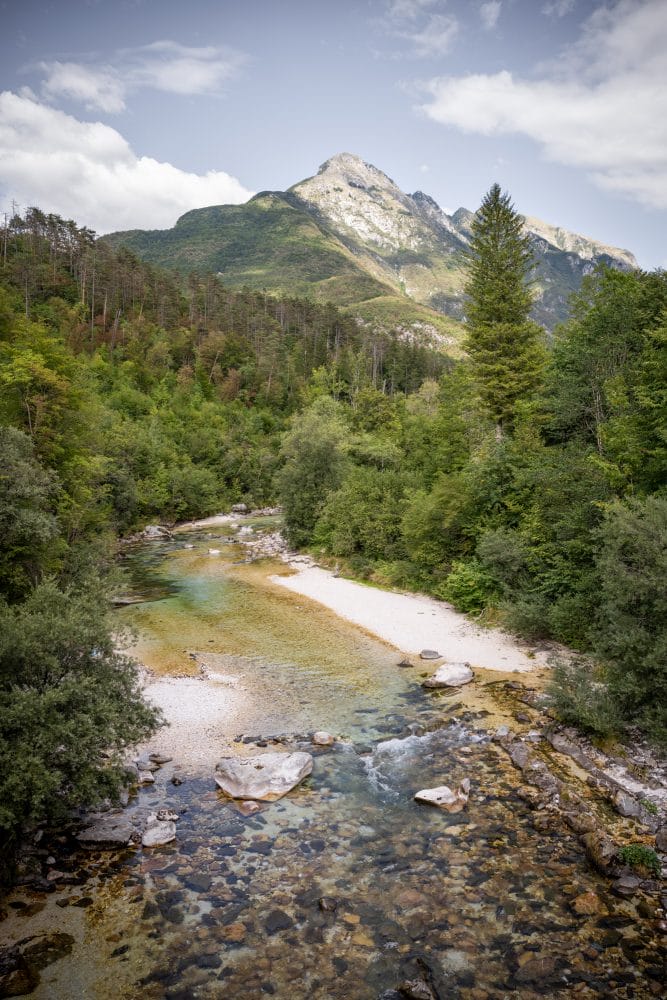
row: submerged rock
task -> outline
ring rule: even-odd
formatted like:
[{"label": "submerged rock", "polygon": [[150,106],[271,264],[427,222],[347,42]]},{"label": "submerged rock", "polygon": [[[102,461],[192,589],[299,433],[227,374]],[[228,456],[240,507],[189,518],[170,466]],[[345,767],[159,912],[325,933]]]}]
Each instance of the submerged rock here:
[{"label": "submerged rock", "polygon": [[303,752],[285,753],[273,752],[246,758],[230,757],[222,758],[216,767],[215,782],[230,798],[266,801],[274,801],[281,798],[297,785],[312,772],[313,759],[310,754]]},{"label": "submerged rock", "polygon": [[431,689],[462,686],[469,683],[473,680],[473,672],[468,663],[450,663],[439,666],[433,675],[423,682],[423,687]]},{"label": "submerged rock", "polygon": [[176,839],[176,826],[174,821],[170,819],[159,819],[156,814],[150,814],[142,836],[142,847],[151,847],[162,846],[172,842]]},{"label": "submerged rock", "polygon": [[108,816],[94,823],[78,833],[76,838],[78,842],[87,847],[94,847],[112,849],[128,846],[135,832],[134,828],[127,818],[121,816]]},{"label": "submerged rock", "polygon": [[457,791],[453,791],[447,785],[419,791],[413,796],[416,801],[436,806],[450,813],[458,813],[466,807],[469,798],[470,786],[470,779],[464,778]]},{"label": "submerged rock", "polygon": [[326,731],[318,731],[313,734],[312,739],[313,745],[326,747],[331,746],[335,743],[335,737]]},{"label": "submerged rock", "polygon": [[435,660],[441,658],[441,654],[437,651],[429,649],[423,649],[419,654],[421,659],[426,660]]}]

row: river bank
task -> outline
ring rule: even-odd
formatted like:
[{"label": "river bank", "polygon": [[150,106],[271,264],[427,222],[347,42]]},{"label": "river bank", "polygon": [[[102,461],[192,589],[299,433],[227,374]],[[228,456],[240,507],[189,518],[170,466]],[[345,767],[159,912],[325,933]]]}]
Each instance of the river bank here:
[{"label": "river bank", "polygon": [[[420,659],[422,643],[451,660],[450,633],[426,632],[425,616],[439,629],[443,621],[408,599],[416,645],[397,646],[331,612],[324,604],[283,584],[313,578],[309,563],[260,558],[261,536],[273,530],[266,522],[238,519],[185,528],[132,549],[126,560],[134,583],[118,618],[141,633],[135,652],[146,668],[146,691],[162,701],[170,723],[140,753],[154,780],[138,788],[117,820],[134,831],[130,843],[104,852],[76,841],[81,824],[66,833],[45,834],[27,859],[35,875],[9,897],[0,937],[17,969],[30,973],[36,1000],[186,1000],[236,995],[258,1000],[266,994],[292,1000],[404,1000],[416,997],[486,1000],[614,996],[626,1000],[660,996],[664,955],[659,881],[619,864],[618,845],[656,842],[641,816],[620,816],[612,802],[617,790],[601,785],[610,761],[596,748],[556,732],[540,698],[546,668],[522,650],[533,670],[500,670],[473,652],[474,681],[462,688],[430,691],[421,685],[439,663]],[[247,817],[214,786],[214,762],[226,753],[259,755],[267,750],[310,752],[314,759],[313,774],[287,797]],[[454,816],[413,801],[416,790],[446,783],[454,788],[467,778],[472,784],[466,810]],[[176,817],[176,840],[162,847],[141,846],[141,830],[149,813],[164,810]],[[364,606],[370,588],[331,576],[332,592]],[[660,790],[636,775],[625,806],[654,795],[658,814]],[[604,828],[599,859],[599,869],[581,838]],[[330,748],[311,744],[315,729],[328,729],[337,738]]]}]

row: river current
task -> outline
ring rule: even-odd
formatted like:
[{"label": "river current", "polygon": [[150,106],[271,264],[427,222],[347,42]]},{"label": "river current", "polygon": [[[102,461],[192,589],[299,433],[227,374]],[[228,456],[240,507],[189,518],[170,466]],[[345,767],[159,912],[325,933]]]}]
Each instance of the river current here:
[{"label": "river current", "polygon": [[[473,1000],[544,997],[649,997],[662,995],[663,958],[651,928],[632,900],[617,897],[588,865],[577,839],[562,828],[536,830],[531,811],[517,792],[521,779],[490,735],[490,714],[421,688],[422,668],[401,669],[396,651],[269,581],[277,566],[244,565],[244,551],[218,528],[182,531],[174,539],[138,545],[125,559],[135,594],[146,599],[119,612],[119,621],[138,630],[137,656],[158,674],[216,678],[237,697],[233,714],[215,724],[218,754],[280,748],[313,752],[313,775],[286,797],[247,817],[214,786],[215,756],[195,767],[175,759],[157,770],[155,785],[138,790],[129,810],[168,807],[179,814],[176,843],[164,847],[110,852],[83,851],[65,834],[45,845],[52,855],[55,891],[44,894],[16,891],[9,899],[2,940],[58,931],[72,939],[71,949],[41,969],[39,983],[29,995],[45,1000],[188,1000],[200,998],[307,1000],[372,1000],[404,997]],[[454,787],[467,776],[473,785],[467,810],[454,816],[413,802],[417,789],[443,784]],[[338,737],[334,748],[313,749],[309,736],[322,728]],[[577,913],[572,902],[590,892],[601,903],[592,914]]]}]

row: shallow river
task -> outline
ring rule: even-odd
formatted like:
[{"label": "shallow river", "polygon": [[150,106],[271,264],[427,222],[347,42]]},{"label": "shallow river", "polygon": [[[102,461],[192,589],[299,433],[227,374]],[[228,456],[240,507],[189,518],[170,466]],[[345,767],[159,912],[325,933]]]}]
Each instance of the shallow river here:
[{"label": "shallow river", "polygon": [[[283,1000],[360,1000],[412,996],[479,1000],[541,996],[660,997],[662,961],[650,926],[630,901],[615,897],[586,863],[577,840],[563,831],[537,833],[530,810],[515,793],[521,778],[486,732],[490,717],[420,688],[420,668],[400,669],[397,652],[268,581],[268,569],[237,564],[244,552],[215,530],[180,533],[173,542],[148,542],[125,558],[137,592],[151,599],[120,611],[119,618],[140,630],[138,654],[153,670],[199,676],[202,669],[230,695],[234,710],[207,730],[222,751],[235,744],[242,753],[278,739],[287,747],[315,752],[314,774],[289,796],[247,819],[216,789],[206,746],[186,766],[177,756],[157,772],[155,786],[140,790],[131,808],[170,806],[180,814],[176,845],[112,854],[80,851],[65,837],[46,846],[53,854],[56,891],[45,895],[15,892],[0,928],[22,937],[57,930],[74,938],[72,951],[44,967],[33,996],[47,1000],[134,1000],[279,997]],[[467,775],[473,784],[468,810],[455,816],[413,802],[415,790],[444,783],[454,786]],[[571,901],[592,890],[603,908],[595,915],[577,915]],[[334,749],[313,750],[308,736],[316,729],[328,729],[339,738]]]}]

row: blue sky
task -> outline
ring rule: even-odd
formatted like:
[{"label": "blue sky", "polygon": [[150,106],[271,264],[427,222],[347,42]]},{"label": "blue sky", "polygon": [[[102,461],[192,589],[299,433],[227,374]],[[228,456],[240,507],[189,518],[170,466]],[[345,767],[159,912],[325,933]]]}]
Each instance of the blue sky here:
[{"label": "blue sky", "polygon": [[321,162],[339,151],[354,152],[386,172],[406,191],[424,190],[450,212],[462,205],[474,210],[494,180],[510,192],[519,211],[633,251],[643,267],[667,266],[667,2],[661,0],[193,0],[0,0],[0,209],[36,204],[104,232],[120,228],[166,228],[190,207],[242,201],[257,190],[281,190],[316,172]]}]

